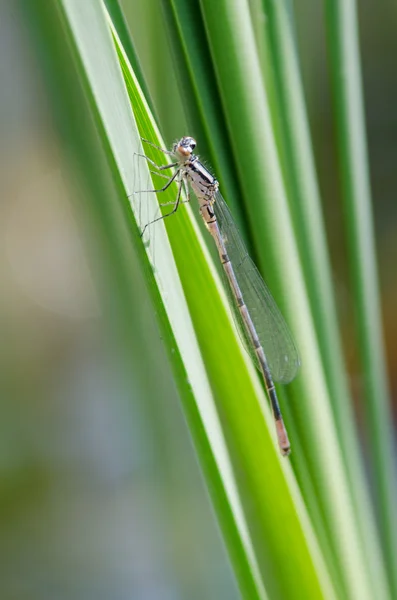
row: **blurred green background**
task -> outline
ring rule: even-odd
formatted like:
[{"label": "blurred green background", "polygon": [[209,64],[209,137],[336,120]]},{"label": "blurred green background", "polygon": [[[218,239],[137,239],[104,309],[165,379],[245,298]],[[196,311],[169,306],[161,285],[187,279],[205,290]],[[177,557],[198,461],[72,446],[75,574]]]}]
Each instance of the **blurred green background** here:
[{"label": "blurred green background", "polygon": [[[396,117],[394,109],[397,91],[397,78],[392,66],[396,45],[395,27],[397,22],[396,7],[391,3],[380,3],[373,11],[365,1],[357,1],[367,134],[369,153],[369,168],[373,200],[373,210],[380,283],[383,324],[389,377],[394,407],[396,402],[397,382],[397,359],[395,307],[397,298],[397,282],[394,269],[397,253],[396,223],[397,219],[397,203],[395,198],[397,149],[394,143],[394,132],[396,125]],[[334,271],[334,282],[345,352],[357,409],[360,412],[360,378],[357,357],[357,345],[353,329],[354,304],[350,290],[348,267],[346,256],[346,243],[343,233],[343,211],[341,201],[335,133],[326,50],[324,46],[325,32],[323,11],[320,3],[304,1],[295,10],[302,69],[323,204],[331,258]]]},{"label": "blurred green background", "polygon": [[[0,599],[47,599],[237,599],[239,594],[181,409],[179,395],[152,306],[146,265],[139,251],[138,231],[131,217],[109,207],[121,189],[83,90],[68,84],[75,76],[68,53],[74,53],[56,10],[37,0],[5,1],[0,1],[0,332]],[[397,7],[391,3],[372,4],[359,0],[358,6],[365,103],[383,322],[395,428],[397,381],[397,203],[395,198],[397,185],[397,72],[394,65],[397,52]],[[303,79],[327,231],[341,334],[365,457],[367,451],[362,404],[362,379],[354,321],[355,310],[347,262],[334,121],[322,3],[306,0],[294,4]],[[163,137],[168,145],[188,132],[159,0],[120,0]],[[126,249],[135,259],[119,265],[117,255]],[[101,207],[101,214],[94,219],[96,205]]]}]

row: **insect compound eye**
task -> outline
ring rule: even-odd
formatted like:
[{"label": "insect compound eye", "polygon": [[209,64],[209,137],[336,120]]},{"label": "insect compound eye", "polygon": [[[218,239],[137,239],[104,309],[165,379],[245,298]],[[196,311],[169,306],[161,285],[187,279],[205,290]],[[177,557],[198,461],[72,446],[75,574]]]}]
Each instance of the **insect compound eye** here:
[{"label": "insect compound eye", "polygon": [[196,147],[196,141],[191,137],[183,137],[181,141],[181,145],[186,148],[188,148],[192,150]]},{"label": "insect compound eye", "polygon": [[189,157],[192,153],[196,145],[196,141],[193,138],[185,136],[177,143],[176,148],[176,152],[180,154],[181,156],[185,157]]}]

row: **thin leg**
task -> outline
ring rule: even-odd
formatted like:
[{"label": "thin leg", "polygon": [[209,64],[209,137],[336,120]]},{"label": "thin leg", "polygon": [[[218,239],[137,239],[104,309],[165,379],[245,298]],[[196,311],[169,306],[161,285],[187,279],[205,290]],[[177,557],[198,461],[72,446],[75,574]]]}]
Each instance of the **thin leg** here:
[{"label": "thin leg", "polygon": [[168,165],[160,165],[162,166],[157,165],[154,161],[145,155],[143,154],[135,153],[136,156],[143,157],[159,171],[169,169],[173,167],[177,167],[180,163],[179,162],[175,162]]},{"label": "thin leg", "polygon": [[[183,179],[182,181],[184,182],[185,190],[187,198],[184,200],[180,200],[180,203],[186,203],[190,201],[190,191],[187,182]],[[155,171],[150,171],[153,175],[159,176],[166,179],[170,179],[167,175],[159,173]],[[163,203],[159,203],[159,206],[163,207],[165,206],[174,205],[175,201],[175,200]]]},{"label": "thin leg", "polygon": [[167,179],[169,179],[169,175],[168,175],[161,173],[157,172],[159,171],[154,171],[150,170],[150,174],[151,173],[157,176]]},{"label": "thin leg", "polygon": [[[159,203],[159,206],[162,207],[171,205],[175,205],[175,201],[176,200],[164,203]],[[190,201],[187,199],[185,200],[180,200],[180,203],[186,203]]]},{"label": "thin leg", "polygon": [[170,155],[173,155],[174,153],[168,150],[166,150],[156,145],[150,141],[143,138],[141,138],[142,141],[161,151],[162,153]]},{"label": "thin leg", "polygon": [[[188,184],[185,179],[182,179],[182,183],[183,183],[185,188],[186,198],[185,200],[180,200],[180,203],[186,203],[190,202],[190,190]],[[163,203],[159,203],[159,206],[163,207],[165,206],[174,205],[175,203],[175,201],[171,201],[169,202]]]},{"label": "thin leg", "polygon": [[190,202],[190,189],[188,183],[185,178],[182,180],[185,188],[186,198],[187,199],[183,202]]},{"label": "thin leg", "polygon": [[158,217],[145,225],[141,233],[141,237],[143,237],[145,231],[148,226],[158,221],[170,216],[176,212],[179,206],[180,202],[181,193],[183,184],[183,181],[179,184],[178,193],[175,201],[173,210],[166,214],[159,217]]},{"label": "thin leg", "polygon": [[163,192],[170,186],[177,176],[179,172],[178,170],[177,170],[163,187],[157,190],[141,190],[133,192],[132,194],[127,197],[130,197],[139,193],[158,193]]}]

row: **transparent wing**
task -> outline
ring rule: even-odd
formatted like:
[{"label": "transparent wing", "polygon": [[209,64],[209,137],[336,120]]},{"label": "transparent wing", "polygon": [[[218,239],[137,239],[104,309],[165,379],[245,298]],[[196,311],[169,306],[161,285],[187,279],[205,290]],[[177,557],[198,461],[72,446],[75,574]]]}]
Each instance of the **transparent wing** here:
[{"label": "transparent wing", "polygon": [[[243,298],[255,327],[262,346],[274,381],[282,383],[288,383],[295,377],[300,365],[299,355],[293,338],[269,290],[255,265],[249,255],[238,232],[231,214],[221,194],[217,192],[215,202],[213,207],[217,218],[219,229],[233,267]],[[231,304],[241,337],[247,350],[255,364],[259,367],[257,357],[247,334],[239,311],[233,298],[231,298]],[[227,285],[228,294],[232,295],[228,283]]]}]

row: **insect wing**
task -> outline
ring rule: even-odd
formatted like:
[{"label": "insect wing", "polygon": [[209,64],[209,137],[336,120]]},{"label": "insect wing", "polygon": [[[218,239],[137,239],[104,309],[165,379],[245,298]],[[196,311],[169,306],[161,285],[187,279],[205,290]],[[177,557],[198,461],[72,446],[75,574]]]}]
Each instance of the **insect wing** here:
[{"label": "insect wing", "polygon": [[[229,209],[220,193],[218,191],[214,207],[220,232],[223,240],[245,303],[254,325],[265,354],[274,381],[282,383],[289,383],[295,377],[300,365],[299,355],[293,338],[285,321],[260,273],[250,257],[236,227]],[[258,365],[257,357],[245,328],[240,312],[233,297],[231,301],[234,316],[238,324],[238,328],[244,344],[254,361]],[[227,283],[228,292],[231,296],[230,287]]]}]

